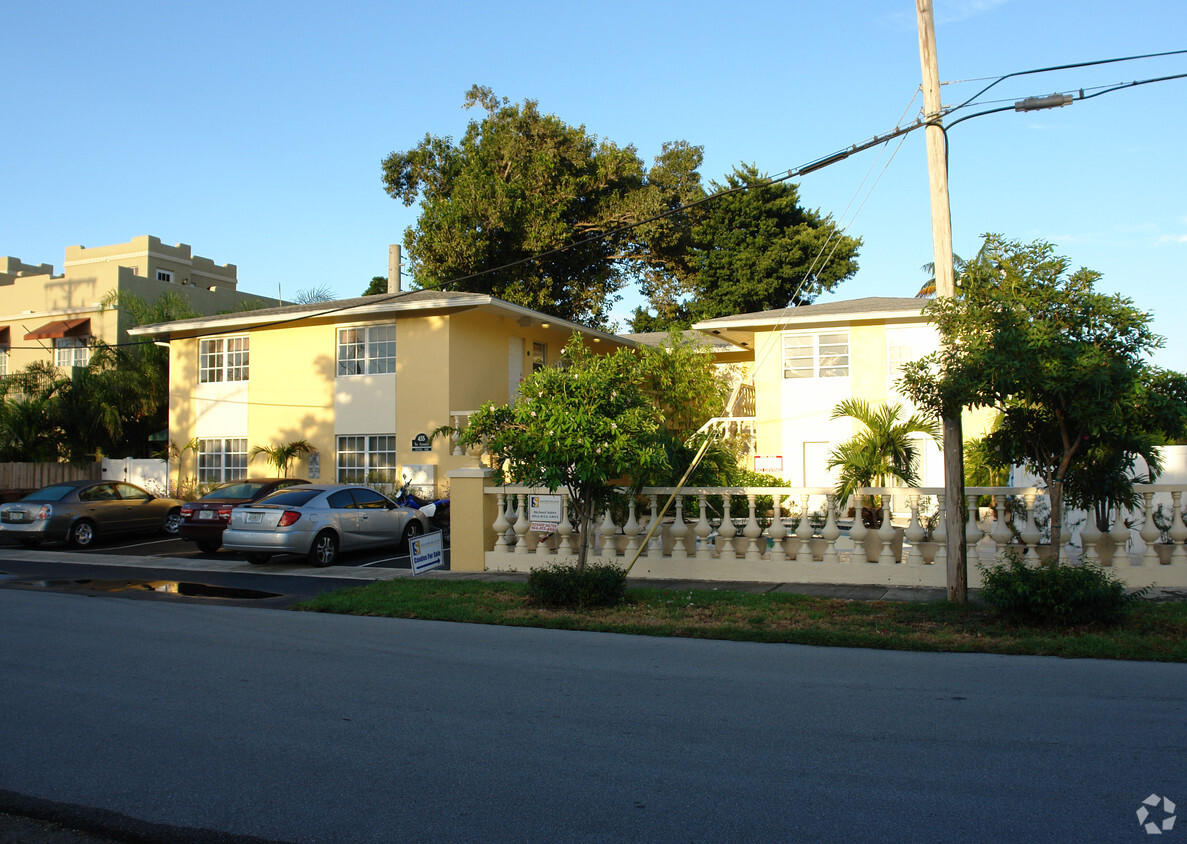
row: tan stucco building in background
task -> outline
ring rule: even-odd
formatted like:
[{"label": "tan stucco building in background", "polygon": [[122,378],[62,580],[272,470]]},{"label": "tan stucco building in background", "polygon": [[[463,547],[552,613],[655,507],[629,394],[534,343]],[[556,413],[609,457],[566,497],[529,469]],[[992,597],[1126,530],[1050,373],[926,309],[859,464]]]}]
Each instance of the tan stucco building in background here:
[{"label": "tan stucco building in background", "polygon": [[233,264],[221,264],[194,254],[188,244],[166,245],[154,236],[139,236],[126,243],[95,247],[67,246],[62,273],[55,275],[51,264],[28,264],[15,257],[0,257],[0,376],[14,373],[36,360],[47,360],[63,367],[85,364],[89,358],[89,344],[96,339],[111,344],[128,341],[129,317],[117,308],[101,308],[102,300],[114,291],[138,296],[150,304],[168,290],[184,295],[199,314],[226,312],[252,304],[262,307],[277,305],[275,300],[243,293],[237,289],[237,267]]}]

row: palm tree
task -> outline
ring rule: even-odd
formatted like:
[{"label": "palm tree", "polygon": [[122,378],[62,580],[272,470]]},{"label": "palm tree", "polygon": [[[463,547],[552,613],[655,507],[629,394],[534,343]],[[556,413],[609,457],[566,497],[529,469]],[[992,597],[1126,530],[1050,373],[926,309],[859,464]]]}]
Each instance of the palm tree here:
[{"label": "palm tree", "polygon": [[275,467],[282,477],[288,477],[289,464],[299,456],[316,454],[317,450],[305,440],[297,440],[282,445],[270,446],[254,446],[249,453],[249,460],[253,460],[262,453],[270,465]]},{"label": "palm tree", "polygon": [[173,442],[169,442],[165,458],[170,462],[176,461],[178,466],[177,483],[174,492],[175,496],[180,498],[182,494],[182,466],[185,454],[189,452],[197,454],[201,445],[199,439],[195,437],[180,446]]},{"label": "palm tree", "polygon": [[[916,468],[919,452],[917,439],[912,434],[924,434],[938,441],[941,436],[941,424],[916,413],[903,421],[903,406],[897,403],[888,403],[875,408],[866,400],[850,398],[839,403],[830,415],[831,420],[847,417],[860,421],[867,429],[837,446],[831,453],[827,465],[829,469],[841,467],[837,488],[838,499],[845,502],[859,487],[884,486],[889,481],[897,481],[909,486],[918,486],[919,480]],[[867,515],[863,511],[863,519],[870,527],[876,518],[872,512]]]}]

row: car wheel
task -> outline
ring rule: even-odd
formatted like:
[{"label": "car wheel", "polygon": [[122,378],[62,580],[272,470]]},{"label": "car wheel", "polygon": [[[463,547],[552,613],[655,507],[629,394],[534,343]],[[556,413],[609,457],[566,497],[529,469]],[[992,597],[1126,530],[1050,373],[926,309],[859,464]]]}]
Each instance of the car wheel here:
[{"label": "car wheel", "polygon": [[91,521],[87,519],[80,519],[72,525],[68,538],[70,543],[75,546],[80,548],[84,548],[93,544],[97,535],[96,525]]},{"label": "car wheel", "polygon": [[406,549],[410,547],[410,541],[414,538],[424,534],[424,527],[419,521],[413,520],[408,523],[404,530],[401,542],[402,546]]},{"label": "car wheel", "polygon": [[214,553],[218,551],[221,546],[221,540],[201,540],[197,542],[197,546],[202,553]]},{"label": "car wheel", "polygon": [[181,520],[180,508],[174,508],[168,512],[164,520],[163,529],[165,533],[172,535],[176,535],[179,531]]},{"label": "car wheel", "polygon": [[309,560],[314,566],[323,567],[332,565],[337,558],[338,548],[338,538],[330,531],[322,531],[315,538],[308,555]]},{"label": "car wheel", "polygon": [[259,565],[267,563],[272,555],[265,553],[254,553],[247,553],[245,556],[248,562],[254,565]]}]

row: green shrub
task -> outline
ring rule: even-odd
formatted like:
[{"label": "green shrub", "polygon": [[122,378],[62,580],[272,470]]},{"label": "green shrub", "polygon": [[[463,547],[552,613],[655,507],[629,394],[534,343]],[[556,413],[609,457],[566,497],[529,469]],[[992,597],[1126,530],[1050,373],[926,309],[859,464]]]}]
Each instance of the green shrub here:
[{"label": "green shrub", "polygon": [[527,585],[529,598],[533,601],[546,606],[580,608],[614,606],[622,602],[625,597],[626,571],[611,564],[588,564],[583,571],[579,571],[576,565],[555,565],[531,571]]},{"label": "green shrub", "polygon": [[998,565],[988,568],[981,566],[983,583],[980,593],[981,600],[1013,619],[1026,623],[1045,624],[1069,627],[1093,624],[1114,625],[1124,621],[1135,603],[1147,590],[1127,593],[1124,584],[1115,579],[1109,571],[1093,565],[1067,566],[1027,566],[1015,553],[1009,553],[1006,565]]}]

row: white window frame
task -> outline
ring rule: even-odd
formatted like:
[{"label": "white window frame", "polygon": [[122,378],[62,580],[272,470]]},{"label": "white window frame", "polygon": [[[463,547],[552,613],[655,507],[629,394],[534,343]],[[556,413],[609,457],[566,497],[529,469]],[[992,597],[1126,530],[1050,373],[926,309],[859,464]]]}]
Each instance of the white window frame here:
[{"label": "white window frame", "polygon": [[8,376],[8,360],[9,354],[8,349],[4,347],[0,347],[0,379]]},{"label": "white window frame", "polygon": [[164,269],[156,269],[156,277],[157,281],[169,283],[173,283],[173,271]]},{"label": "white window frame", "polygon": [[249,334],[199,340],[199,383],[211,383],[248,381],[250,374],[249,364],[250,352]]},{"label": "white window frame", "polygon": [[212,437],[198,439],[197,467],[197,479],[199,484],[216,483],[245,479],[248,475],[248,453],[246,437]]},{"label": "white window frame", "polygon": [[65,369],[75,367],[85,367],[89,363],[90,353],[89,337],[66,336],[54,339],[54,356],[55,366]]},{"label": "white window frame", "polygon": [[395,373],[396,360],[396,341],[395,323],[339,327],[337,334],[336,373],[338,377]]},{"label": "white window frame", "polygon": [[336,439],[336,477],[338,483],[373,483],[396,484],[397,478],[396,434],[380,434],[339,435]]},{"label": "white window frame", "polygon": [[850,334],[848,329],[836,329],[831,331],[808,332],[784,332],[782,349],[783,359],[783,376],[784,380],[850,377]]}]

